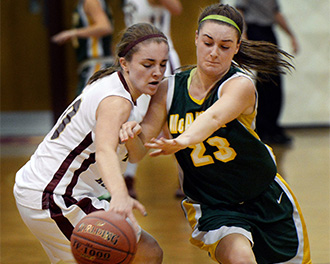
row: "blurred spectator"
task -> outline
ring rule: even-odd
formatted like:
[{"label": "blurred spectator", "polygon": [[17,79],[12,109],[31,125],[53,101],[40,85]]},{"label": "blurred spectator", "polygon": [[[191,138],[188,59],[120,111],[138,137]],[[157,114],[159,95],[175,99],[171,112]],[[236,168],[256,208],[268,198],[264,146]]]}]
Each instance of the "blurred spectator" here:
[{"label": "blurred spectator", "polygon": [[165,76],[173,74],[175,70],[181,66],[178,54],[174,48],[173,42],[171,38],[171,15],[180,15],[182,11],[182,6],[180,0],[123,0],[123,10],[125,17],[125,23],[127,27],[131,25],[136,23],[140,23],[144,22],[153,24],[167,36],[169,42],[170,48],[169,60],[165,74]]},{"label": "blurred spectator", "polygon": [[[298,43],[285,18],[280,11],[278,0],[236,0],[236,7],[244,16],[246,24],[246,30],[243,36],[251,40],[266,41],[278,45],[277,37],[274,32],[274,26],[277,25],[291,38],[291,42],[294,54],[298,53]],[[292,140],[285,132],[279,123],[279,118],[283,102],[283,94],[282,77],[279,75],[275,75],[271,77],[258,73],[258,78],[267,80],[261,81],[257,81],[256,85],[259,97],[258,106],[258,113],[256,121],[257,132],[263,141],[270,144],[289,144]]]},{"label": "blurred spectator", "polygon": [[71,41],[74,48],[75,48],[77,61],[79,63],[78,67],[79,81],[77,89],[77,94],[80,93],[93,73],[105,67],[111,66],[113,63],[112,50],[112,35],[113,31],[112,14],[110,9],[104,0],[79,0],[75,10],[72,15],[72,20],[73,28],[61,32],[52,37],[52,41],[58,44],[62,44],[68,41]]}]

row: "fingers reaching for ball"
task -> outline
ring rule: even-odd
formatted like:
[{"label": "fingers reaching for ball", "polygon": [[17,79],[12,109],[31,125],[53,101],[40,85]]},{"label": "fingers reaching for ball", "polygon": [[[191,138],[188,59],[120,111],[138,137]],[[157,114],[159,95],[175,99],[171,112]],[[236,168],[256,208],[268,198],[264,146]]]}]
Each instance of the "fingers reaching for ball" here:
[{"label": "fingers reaching for ball", "polygon": [[[132,226],[135,231],[137,236],[139,236],[139,234],[141,231],[141,229],[133,213],[133,211],[131,211],[131,212],[127,214],[127,218],[131,221]],[[133,208],[138,210],[143,216],[147,216],[147,213],[145,208],[141,203],[136,200],[132,198],[134,204]]]},{"label": "fingers reaching for ball", "polygon": [[136,219],[133,212],[133,209],[137,209],[143,216],[146,216],[147,214],[145,207],[138,201],[131,197],[127,194],[127,195],[121,193],[119,194],[113,195],[110,202],[110,207],[109,211],[114,212],[121,215],[125,218],[128,218],[131,222],[132,226],[137,234],[140,230],[140,228]]},{"label": "fingers reaching for ball", "polygon": [[138,201],[134,199],[133,200],[134,204],[133,208],[139,210],[140,212],[143,216],[147,216],[147,212],[144,206]]}]

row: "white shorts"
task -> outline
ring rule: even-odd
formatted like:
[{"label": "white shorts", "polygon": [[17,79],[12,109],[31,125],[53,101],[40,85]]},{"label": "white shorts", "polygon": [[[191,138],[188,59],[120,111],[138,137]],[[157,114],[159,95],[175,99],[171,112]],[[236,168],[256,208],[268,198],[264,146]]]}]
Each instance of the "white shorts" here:
[{"label": "white shorts", "polygon": [[[74,227],[86,214],[79,206],[75,204],[68,207],[66,207],[61,196],[57,196],[53,198],[59,210],[55,214],[48,209],[44,210],[33,209],[17,204],[17,207],[24,222],[40,242],[48,256],[52,264],[58,263],[76,263],[76,262],[71,252],[70,242],[69,238]],[[103,209],[107,211],[109,208],[109,202],[105,200],[99,200],[96,198],[88,197],[92,206],[98,209]],[[141,233],[141,227],[140,229],[139,236]]]}]

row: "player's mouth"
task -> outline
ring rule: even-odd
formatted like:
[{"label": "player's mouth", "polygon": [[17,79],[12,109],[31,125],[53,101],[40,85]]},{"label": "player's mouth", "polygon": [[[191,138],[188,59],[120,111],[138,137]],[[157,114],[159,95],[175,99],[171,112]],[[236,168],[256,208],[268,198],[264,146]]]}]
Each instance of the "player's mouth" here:
[{"label": "player's mouth", "polygon": [[212,64],[219,64],[219,62],[215,61],[206,61],[207,63]]},{"label": "player's mouth", "polygon": [[149,82],[149,84],[154,85],[159,85],[159,81],[152,81],[154,82]]}]

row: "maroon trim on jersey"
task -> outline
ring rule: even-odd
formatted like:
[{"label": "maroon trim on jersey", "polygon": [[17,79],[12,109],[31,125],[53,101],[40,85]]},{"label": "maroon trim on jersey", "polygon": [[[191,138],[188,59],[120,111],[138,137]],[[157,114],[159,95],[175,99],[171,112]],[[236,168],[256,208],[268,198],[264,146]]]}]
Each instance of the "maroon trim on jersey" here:
[{"label": "maroon trim on jersey", "polygon": [[74,227],[69,220],[65,217],[64,216],[60,207],[55,203],[54,198],[52,193],[49,197],[49,205],[48,203],[51,218],[53,219],[58,227],[61,231],[66,237],[69,241],[72,234]]},{"label": "maroon trim on jersey", "polygon": [[95,163],[96,162],[95,157],[95,153],[91,153],[88,159],[85,159],[82,163],[81,167],[74,172],[72,179],[70,183],[67,187],[64,196],[72,196],[74,186],[77,184],[80,174],[87,170],[91,164]]},{"label": "maroon trim on jersey", "polygon": [[[70,240],[74,227],[70,221],[64,216],[62,211],[60,207],[55,203],[54,198],[52,193],[49,197],[49,209],[51,218],[53,219],[58,227],[68,240]],[[86,215],[92,212],[97,211],[104,210],[95,208],[92,204],[92,200],[89,198],[85,198],[81,200],[78,202],[74,198],[70,197],[65,197],[63,196],[65,203],[70,206],[74,204],[80,207],[86,214]]]},{"label": "maroon trim on jersey", "polygon": [[131,94],[130,93],[128,85],[123,75],[119,70],[118,72],[117,72],[121,82],[122,82],[123,85],[125,89],[131,96],[132,102],[133,100],[134,105],[136,105],[136,103],[133,99]]},{"label": "maroon trim on jersey", "polygon": [[171,56],[169,56],[169,60],[170,72],[172,74],[174,74],[175,68],[174,70],[173,64],[171,58]]},{"label": "maroon trim on jersey", "polygon": [[53,192],[58,184],[61,180],[76,157],[79,155],[93,142],[92,137],[92,132],[90,132],[84,139],[76,148],[72,150],[63,162],[55,174],[52,179],[46,187],[43,192],[42,201],[42,209],[48,209],[50,201],[49,202],[50,196]]},{"label": "maroon trim on jersey", "polygon": [[95,211],[103,210],[105,209],[99,209],[93,206],[92,201],[91,199],[87,197],[82,199],[83,200],[77,201],[75,198],[67,196],[62,196],[67,207],[74,205],[78,206],[81,210],[83,210],[86,215]]}]

